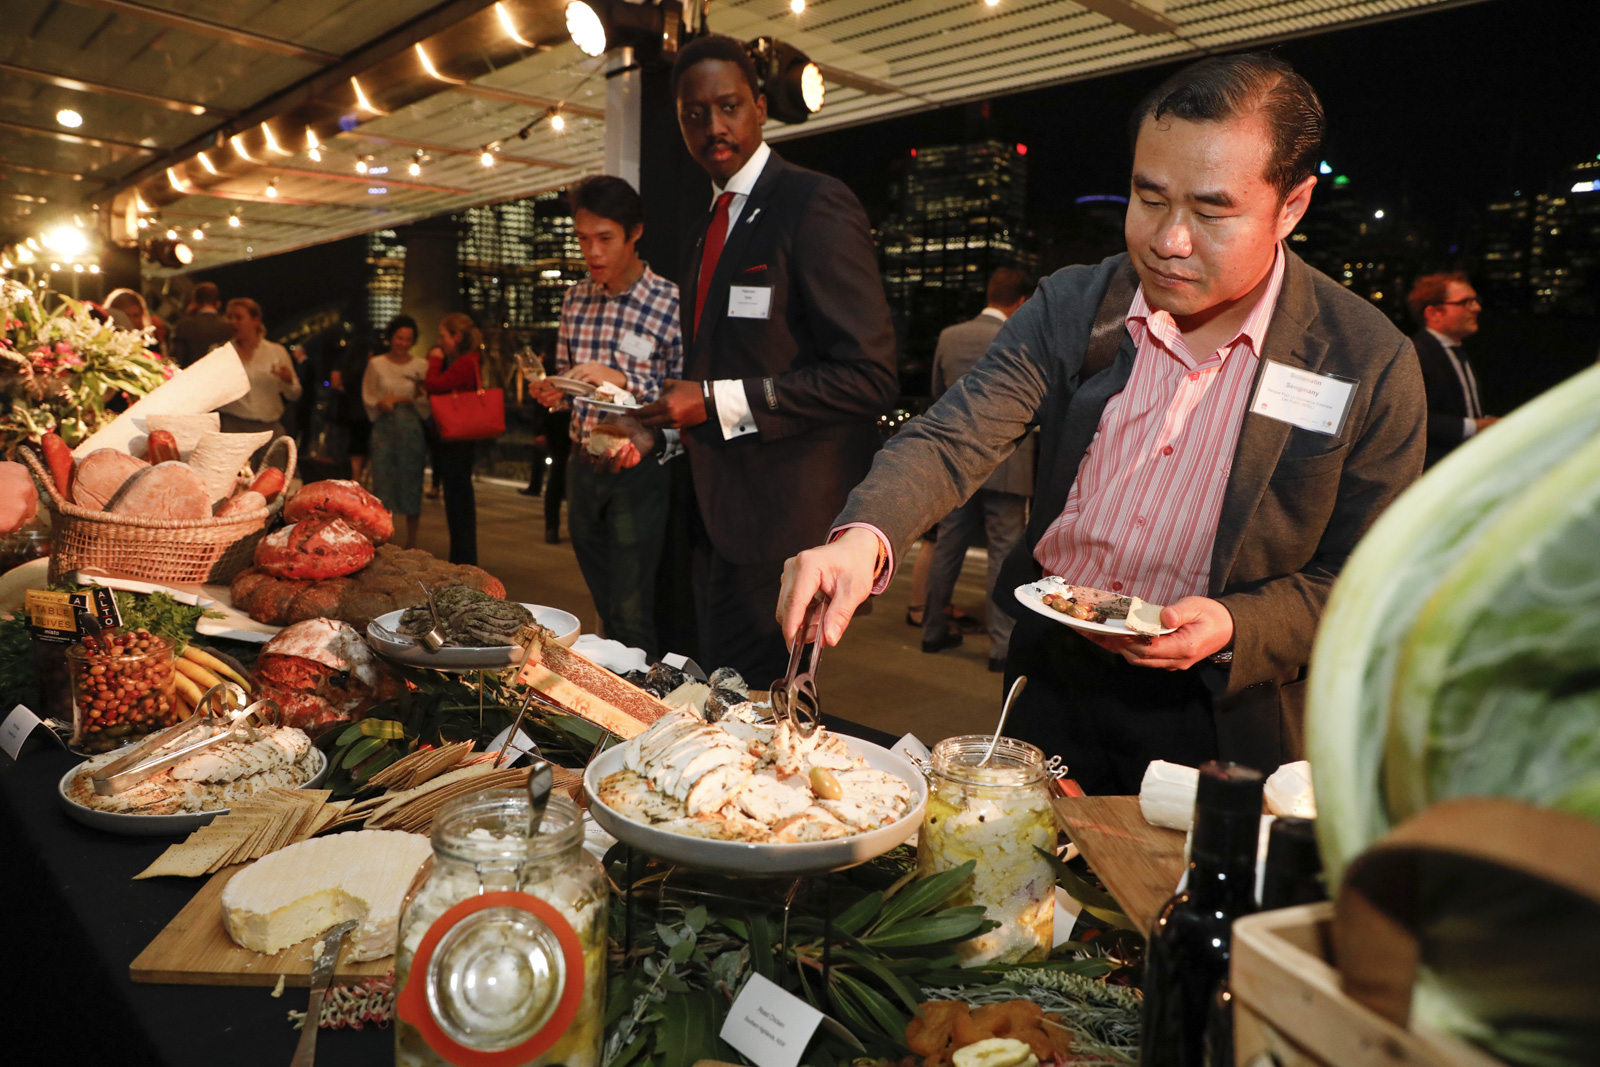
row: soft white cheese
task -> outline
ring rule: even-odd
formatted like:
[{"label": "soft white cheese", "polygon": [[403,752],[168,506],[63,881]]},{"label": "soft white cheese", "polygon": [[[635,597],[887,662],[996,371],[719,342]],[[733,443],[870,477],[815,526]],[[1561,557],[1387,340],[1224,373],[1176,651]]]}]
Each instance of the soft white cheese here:
[{"label": "soft white cheese", "polygon": [[430,841],[424,836],[392,831],[367,830],[308,840],[270,854],[229,880],[221,899],[225,928],[238,944],[264,954],[272,954],[349,919],[360,919],[347,960],[354,962],[379,958],[394,952],[401,905],[417,871],[431,852]]}]

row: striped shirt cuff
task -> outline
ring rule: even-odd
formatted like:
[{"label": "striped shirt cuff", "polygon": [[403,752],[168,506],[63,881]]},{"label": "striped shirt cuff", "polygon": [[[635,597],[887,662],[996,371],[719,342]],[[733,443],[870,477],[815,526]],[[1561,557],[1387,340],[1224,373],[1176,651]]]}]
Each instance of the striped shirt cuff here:
[{"label": "striped shirt cuff", "polygon": [[883,532],[871,524],[858,522],[845,524],[831,530],[827,541],[831,543],[847,530],[857,528],[868,530],[877,538],[879,546],[879,555],[871,591],[872,595],[880,595],[886,590],[891,581],[894,570],[894,556],[892,547]]}]

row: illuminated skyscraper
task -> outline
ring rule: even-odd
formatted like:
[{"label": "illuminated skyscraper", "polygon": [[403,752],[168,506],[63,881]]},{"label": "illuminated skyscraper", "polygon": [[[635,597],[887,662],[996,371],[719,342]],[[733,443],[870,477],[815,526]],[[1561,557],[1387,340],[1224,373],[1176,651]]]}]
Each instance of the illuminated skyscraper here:
[{"label": "illuminated skyscraper", "polygon": [[367,323],[372,330],[382,329],[393,317],[401,312],[406,248],[394,229],[385,229],[368,234],[366,240],[367,286]]},{"label": "illuminated skyscraper", "polygon": [[906,361],[913,371],[930,360],[939,330],[981,310],[988,276],[999,266],[1034,267],[1026,236],[1025,213],[1027,175],[1026,147],[985,140],[967,144],[913,148],[903,176],[893,184],[891,211],[879,234],[883,279]]}]

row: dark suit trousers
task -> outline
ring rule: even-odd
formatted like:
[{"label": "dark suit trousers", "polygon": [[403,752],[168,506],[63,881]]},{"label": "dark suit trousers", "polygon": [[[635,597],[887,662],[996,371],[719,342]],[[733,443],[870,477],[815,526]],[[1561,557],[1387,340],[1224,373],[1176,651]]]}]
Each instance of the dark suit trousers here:
[{"label": "dark suit trousers", "polygon": [[976,540],[981,528],[987,539],[986,615],[991,659],[1005,660],[1014,623],[1011,616],[993,605],[997,578],[1002,564],[1024,534],[1027,517],[1027,496],[980,488],[969,500],[946,516],[939,525],[928,577],[923,632],[923,641],[938,641],[946,638],[950,624],[944,613],[961,572],[967,547]]},{"label": "dark suit trousers", "polygon": [[736,668],[752,688],[764,689],[787,673],[789,654],[775,615],[785,560],[764,561],[753,564],[737,564],[720,555],[711,542],[697,506],[690,514],[694,560],[693,577],[700,647],[697,661],[708,673],[723,666]]},{"label": "dark suit trousers", "polygon": [[574,552],[604,625],[605,636],[642,649],[652,663],[665,651],[658,643],[654,619],[657,570],[661,555],[670,495],[670,474],[654,459],[649,457],[634,467],[613,473],[599,470],[587,455],[572,455],[568,468],[568,523]]},{"label": "dark suit trousers", "polygon": [[1019,673],[1030,680],[1012,708],[1006,734],[1039,746],[1047,756],[1059,754],[1068,764],[1069,773],[1089,795],[1136,795],[1148,763],[1157,758],[1194,767],[1219,755],[1211,698],[1197,672],[1172,672],[1136,667],[1094,645],[1068,627],[1024,611],[1013,634],[1005,679],[1007,688]]},{"label": "dark suit trousers", "polygon": [[443,490],[444,506],[449,534],[449,562],[456,564],[477,564],[475,492],[472,479],[477,443],[473,441],[455,442],[441,442],[435,453],[435,470]]}]

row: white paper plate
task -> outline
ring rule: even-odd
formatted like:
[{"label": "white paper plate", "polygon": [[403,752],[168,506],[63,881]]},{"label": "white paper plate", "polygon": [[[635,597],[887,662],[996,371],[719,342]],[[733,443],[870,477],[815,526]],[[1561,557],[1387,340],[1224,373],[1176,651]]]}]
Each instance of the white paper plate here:
[{"label": "white paper plate", "polygon": [[[516,645],[484,647],[446,647],[431,653],[419,642],[395,641],[381,635],[370,625],[366,632],[369,644],[386,658],[405,665],[446,670],[487,670],[505,668],[519,662],[521,649]],[[569,612],[542,605],[523,603],[537,623],[557,633],[557,642],[569,648],[579,635],[580,625],[578,618]],[[375,624],[396,632],[404,610],[399,610],[376,617]]]},{"label": "white paper plate", "polygon": [[594,393],[597,387],[592,383],[572,378],[561,376],[550,376],[542,379],[547,383],[555,387],[568,396],[581,397],[587,397]]},{"label": "white paper plate", "polygon": [[626,405],[596,399],[592,396],[587,396],[582,398],[584,402],[592,408],[611,413],[628,414],[638,412],[643,405],[636,404]]},{"label": "white paper plate", "polygon": [[[163,836],[189,834],[229,810],[225,808],[209,811],[167,815],[139,814],[109,812],[83,806],[69,798],[68,789],[72,780],[85,765],[81,762],[69,770],[58,782],[58,796],[69,818],[89,827],[119,834],[142,836]],[[327,775],[329,767],[326,755],[319,749],[313,748],[311,758],[319,763],[319,768],[312,778],[299,788],[317,788]]]},{"label": "white paper plate", "polygon": [[873,767],[901,777],[912,788],[912,806],[906,815],[891,825],[837,840],[796,843],[754,843],[712,840],[686,836],[630,819],[603,803],[597,794],[601,780],[622,768],[623,746],[617,745],[591,760],[583,776],[589,811],[597,823],[616,838],[658,858],[701,870],[754,877],[793,876],[843,869],[866,862],[905,842],[920,828],[927,800],[926,781],[908,760],[877,745],[841,734],[848,747]]},{"label": "white paper plate", "polygon": [[[1058,576],[1048,576],[1036,582],[1023,585],[1015,588],[1015,596],[1018,601],[1040,615],[1078,630],[1121,636],[1138,636],[1128,628],[1125,620],[1119,619],[1102,623],[1078,619],[1055,610],[1044,603],[1042,597],[1050,593],[1064,593],[1073,584]],[[1175,628],[1163,628],[1158,632],[1163,635],[1174,632]]]}]

